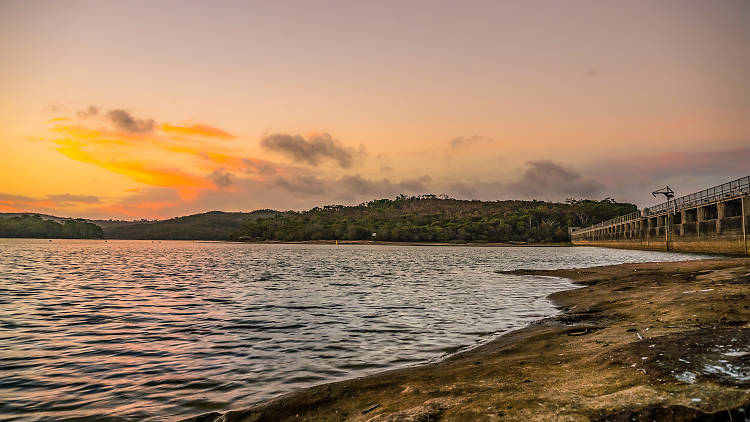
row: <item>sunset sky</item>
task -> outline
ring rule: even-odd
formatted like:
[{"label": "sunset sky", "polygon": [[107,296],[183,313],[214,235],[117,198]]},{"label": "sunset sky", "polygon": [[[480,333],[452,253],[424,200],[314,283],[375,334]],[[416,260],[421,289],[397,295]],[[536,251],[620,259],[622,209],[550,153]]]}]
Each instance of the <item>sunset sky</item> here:
[{"label": "sunset sky", "polygon": [[0,8],[0,212],[30,211],[93,218],[164,218],[212,210],[301,209],[335,203],[349,204],[401,194],[434,193],[469,199],[520,199],[613,198],[643,206],[658,202],[649,192],[668,184],[680,195],[750,174],[750,1],[279,1],[275,2],[105,1],[1,1]]}]

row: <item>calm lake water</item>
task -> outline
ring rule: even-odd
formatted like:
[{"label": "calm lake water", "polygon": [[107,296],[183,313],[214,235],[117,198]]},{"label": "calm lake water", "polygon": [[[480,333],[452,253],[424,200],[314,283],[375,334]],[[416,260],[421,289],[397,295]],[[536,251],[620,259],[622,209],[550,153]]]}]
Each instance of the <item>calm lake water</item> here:
[{"label": "calm lake water", "polygon": [[180,242],[0,239],[0,420],[57,420],[86,416],[99,420],[172,420],[209,411],[243,407],[298,388],[438,359],[460,347],[473,345],[556,312],[546,295],[573,287],[566,279],[500,274],[504,270],[570,268],[620,263],[696,259],[698,255],[591,248],[515,248],[330,245],[263,245],[199,242]]}]

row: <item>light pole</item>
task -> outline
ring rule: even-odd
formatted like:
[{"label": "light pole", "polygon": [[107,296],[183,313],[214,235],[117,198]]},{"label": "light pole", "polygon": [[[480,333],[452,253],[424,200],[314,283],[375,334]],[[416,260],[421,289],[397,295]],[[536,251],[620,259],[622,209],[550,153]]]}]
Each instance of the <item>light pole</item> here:
[{"label": "light pole", "polygon": [[[674,197],[674,191],[668,186],[665,187],[652,192],[652,196],[656,197],[661,194],[665,196],[667,200],[666,214],[665,219],[665,247],[668,252],[669,250],[669,238],[670,226],[669,217],[670,211],[669,207],[670,203],[670,199]],[[674,212],[676,215],[676,201],[674,207]]]}]

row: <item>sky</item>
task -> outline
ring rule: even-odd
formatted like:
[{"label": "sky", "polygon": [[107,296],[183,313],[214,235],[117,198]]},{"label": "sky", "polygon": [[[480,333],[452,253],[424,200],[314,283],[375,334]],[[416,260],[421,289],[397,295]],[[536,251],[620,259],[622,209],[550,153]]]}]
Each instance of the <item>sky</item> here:
[{"label": "sky", "polygon": [[303,209],[330,204],[355,204],[372,199],[432,193],[468,200],[614,198],[644,206],[660,202],[649,193],[668,184],[680,195],[750,175],[750,1],[691,1],[368,1],[19,1],[0,1],[0,212],[33,212],[104,219],[167,218],[212,210]]}]

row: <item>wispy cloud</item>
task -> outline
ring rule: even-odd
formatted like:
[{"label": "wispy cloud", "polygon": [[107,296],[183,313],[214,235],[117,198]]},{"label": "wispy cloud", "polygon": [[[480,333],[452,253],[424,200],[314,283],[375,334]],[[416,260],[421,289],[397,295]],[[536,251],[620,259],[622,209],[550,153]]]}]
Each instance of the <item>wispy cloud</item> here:
[{"label": "wispy cloud", "polygon": [[201,124],[180,126],[167,124],[159,125],[152,119],[136,119],[129,112],[119,109],[100,114],[98,107],[91,106],[75,114],[77,119],[67,118],[63,121],[52,121],[51,131],[59,137],[48,140],[55,145],[58,152],[73,160],[95,165],[111,172],[127,176],[136,182],[147,185],[174,188],[184,196],[195,196],[196,190],[224,188],[231,184],[232,172],[241,172],[249,175],[261,171],[268,173],[275,171],[275,166],[263,160],[244,157],[218,145],[213,145],[197,138],[214,138],[227,139],[233,137],[228,132],[212,126]]},{"label": "wispy cloud", "polygon": [[85,150],[83,145],[73,142],[62,141],[58,141],[58,151],[69,158],[81,162],[94,164],[107,170],[130,177],[137,182],[157,186],[184,188],[205,188],[209,186],[206,180],[177,169],[163,168],[154,167],[140,162],[121,160],[117,158],[105,157],[100,157]]},{"label": "wispy cloud", "polygon": [[59,204],[95,204],[100,202],[99,197],[91,195],[74,195],[66,193],[66,194],[53,195],[49,195],[48,198],[54,201]]},{"label": "wispy cloud", "polygon": [[456,149],[472,145],[486,143],[492,144],[495,142],[492,138],[476,135],[471,136],[460,136],[452,138],[449,142],[449,148]]},{"label": "wispy cloud", "polygon": [[47,195],[46,197],[38,198],[20,195],[0,193],[0,212],[37,212],[52,213],[62,208],[74,207],[80,205],[85,205],[87,206],[100,203],[100,198],[91,195],[59,194]]},{"label": "wispy cloud", "polygon": [[233,135],[219,128],[203,124],[173,125],[168,123],[164,123],[160,126],[164,132],[171,135],[184,136],[197,136],[210,138],[227,139],[234,139]]},{"label": "wispy cloud", "polygon": [[100,107],[91,105],[84,109],[77,112],[76,115],[80,118],[87,118],[92,117],[98,115],[101,109]]}]

